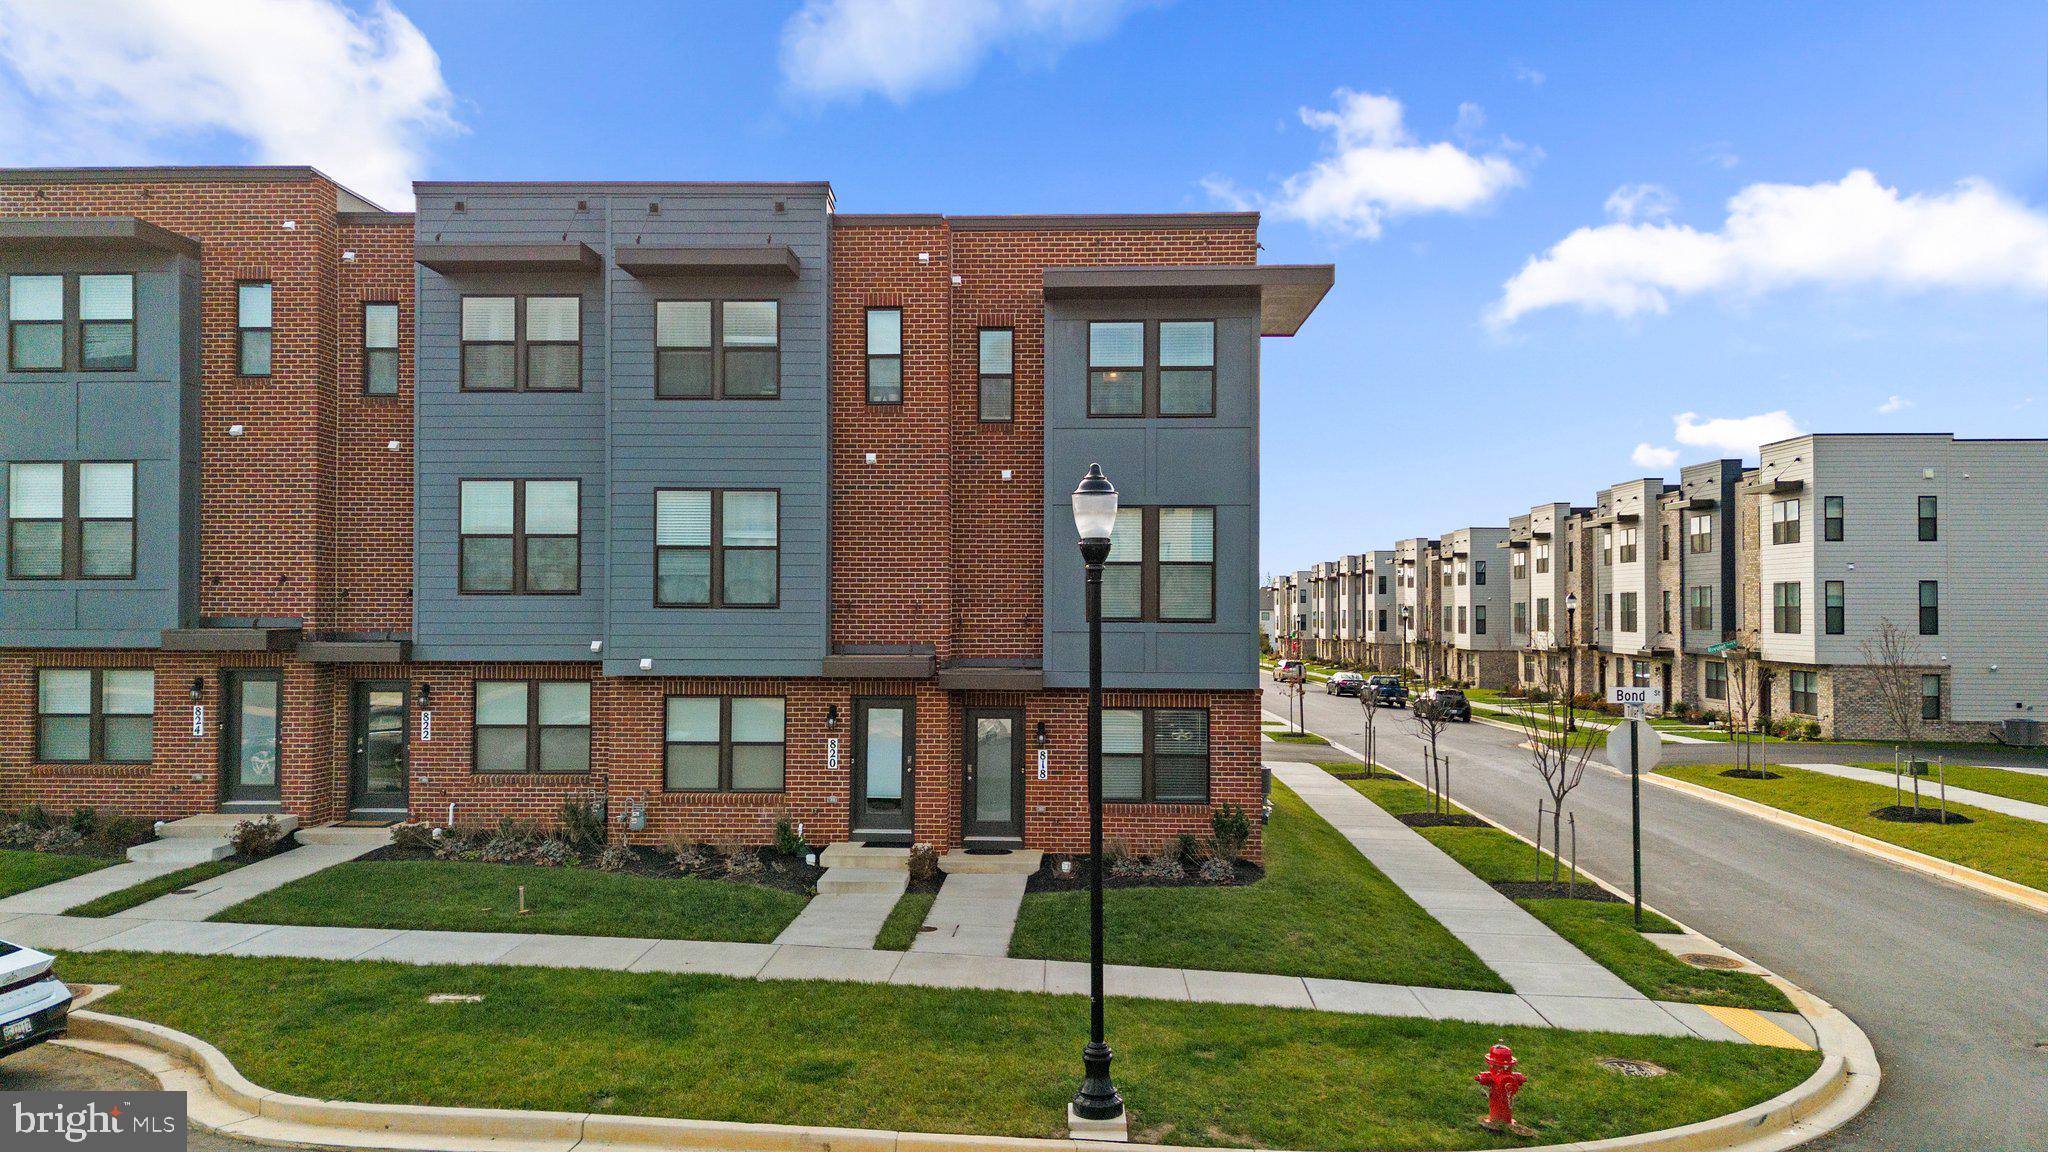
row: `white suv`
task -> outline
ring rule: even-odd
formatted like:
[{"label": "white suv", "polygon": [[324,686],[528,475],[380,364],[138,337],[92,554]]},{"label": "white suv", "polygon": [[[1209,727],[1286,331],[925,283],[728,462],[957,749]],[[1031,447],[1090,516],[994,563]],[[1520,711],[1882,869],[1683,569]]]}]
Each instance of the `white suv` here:
[{"label": "white suv", "polygon": [[38,951],[0,941],[0,1057],[64,1035],[73,997],[67,986],[53,973],[54,958]]}]

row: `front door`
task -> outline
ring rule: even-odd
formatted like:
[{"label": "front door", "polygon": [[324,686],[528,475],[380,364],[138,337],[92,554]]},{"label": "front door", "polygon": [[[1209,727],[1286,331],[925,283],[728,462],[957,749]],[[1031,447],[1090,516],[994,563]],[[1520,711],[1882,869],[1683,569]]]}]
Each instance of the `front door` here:
[{"label": "front door", "polygon": [[854,700],[853,833],[856,839],[890,842],[909,842],[913,828],[914,710],[911,698],[881,697]]},{"label": "front door", "polygon": [[975,839],[1021,840],[1022,827],[1025,717],[1021,708],[968,708],[965,713],[963,814],[965,837]]},{"label": "front door", "polygon": [[226,670],[223,740],[223,788],[226,804],[250,808],[276,808],[282,803],[279,782],[281,699],[281,673],[273,669]]},{"label": "front door", "polygon": [[407,685],[402,681],[361,681],[354,684],[350,807],[353,812],[368,814],[403,814],[407,809],[408,759]]}]

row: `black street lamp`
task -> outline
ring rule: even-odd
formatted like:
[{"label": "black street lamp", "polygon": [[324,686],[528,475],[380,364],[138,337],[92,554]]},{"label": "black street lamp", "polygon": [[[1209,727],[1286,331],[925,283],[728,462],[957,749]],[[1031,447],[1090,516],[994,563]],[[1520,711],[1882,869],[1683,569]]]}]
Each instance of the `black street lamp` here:
[{"label": "black street lamp", "polygon": [[1087,729],[1087,780],[1090,827],[1090,975],[1091,1021],[1090,1041],[1083,1049],[1084,1079],[1069,1108],[1073,1118],[1088,1121],[1116,1121],[1124,1115],[1124,1104],[1110,1077],[1112,1052],[1104,1037],[1104,997],[1102,852],[1101,713],[1102,709],[1101,602],[1104,565],[1110,550],[1118,503],[1117,491],[1094,463],[1070,498],[1086,575],[1086,608],[1089,630],[1089,687]]},{"label": "black street lamp", "polygon": [[1567,673],[1568,679],[1566,732],[1571,733],[1576,731],[1575,713],[1576,687],[1576,639],[1575,616],[1577,605],[1577,598],[1575,592],[1568,592],[1564,602],[1567,619]]}]

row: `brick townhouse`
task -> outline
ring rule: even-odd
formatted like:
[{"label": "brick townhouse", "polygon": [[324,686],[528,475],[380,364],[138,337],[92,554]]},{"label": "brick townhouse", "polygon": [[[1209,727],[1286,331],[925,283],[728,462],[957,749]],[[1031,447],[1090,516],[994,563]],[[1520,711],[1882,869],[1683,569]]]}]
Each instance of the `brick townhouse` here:
[{"label": "brick townhouse", "polygon": [[565,802],[601,802],[623,838],[765,840],[785,815],[815,844],[846,840],[1079,850],[1085,842],[1086,623],[1068,492],[1099,461],[1123,496],[1105,586],[1107,832],[1141,852],[1207,827],[1214,806],[1260,801],[1256,574],[1259,339],[1295,332],[1331,284],[1331,268],[1257,265],[1257,215],[1016,216],[838,215],[826,183],[425,183],[413,213],[383,212],[310,168],[0,170],[0,246],[6,349],[0,385],[8,557],[0,582],[0,803],[104,804],[159,818],[213,811],[467,822],[551,818]]}]

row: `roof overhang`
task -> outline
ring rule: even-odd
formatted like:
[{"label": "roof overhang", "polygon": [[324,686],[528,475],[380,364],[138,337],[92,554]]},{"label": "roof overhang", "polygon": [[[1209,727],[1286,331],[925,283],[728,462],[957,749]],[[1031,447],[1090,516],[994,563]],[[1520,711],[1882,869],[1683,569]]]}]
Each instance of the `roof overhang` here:
[{"label": "roof overhang", "polygon": [[825,657],[822,671],[825,676],[837,678],[887,680],[923,680],[932,677],[935,666],[935,656],[928,653],[862,653],[858,654],[833,654]]},{"label": "roof overhang", "polygon": [[938,688],[951,691],[976,690],[999,691],[1034,691],[1044,688],[1045,682],[1043,669],[1036,667],[965,665],[957,665],[940,668],[937,673]]},{"label": "roof overhang", "polygon": [[9,249],[36,248],[89,248],[117,251],[153,251],[198,258],[202,252],[199,241],[134,217],[112,216],[76,218],[0,218],[0,246]]},{"label": "roof overhang", "polygon": [[795,279],[800,273],[801,262],[792,249],[787,245],[666,247],[623,245],[616,248],[615,261],[620,268],[637,277],[746,276],[766,276]]},{"label": "roof overhang", "polygon": [[1774,479],[1754,482],[1743,486],[1741,490],[1744,494],[1759,495],[1788,494],[1801,491],[1804,487],[1804,481],[1795,479]]},{"label": "roof overhang", "polygon": [[1334,284],[1334,265],[1181,265],[1161,266],[1051,267],[1043,271],[1043,289],[1046,300],[1249,297],[1259,301],[1261,335],[1293,336]]},{"label": "roof overhang", "polygon": [[198,652],[283,652],[292,650],[300,640],[301,630],[298,626],[280,627],[256,625],[252,626],[209,626],[165,630],[161,637],[161,649],[165,651]]},{"label": "roof overhang", "polygon": [[410,657],[410,641],[404,638],[356,639],[300,639],[296,653],[311,664],[394,664],[407,662]]},{"label": "roof overhang", "polygon": [[443,274],[476,273],[596,273],[602,269],[602,258],[586,244],[571,241],[555,243],[451,243],[431,242],[415,244],[415,258],[418,263]]}]

